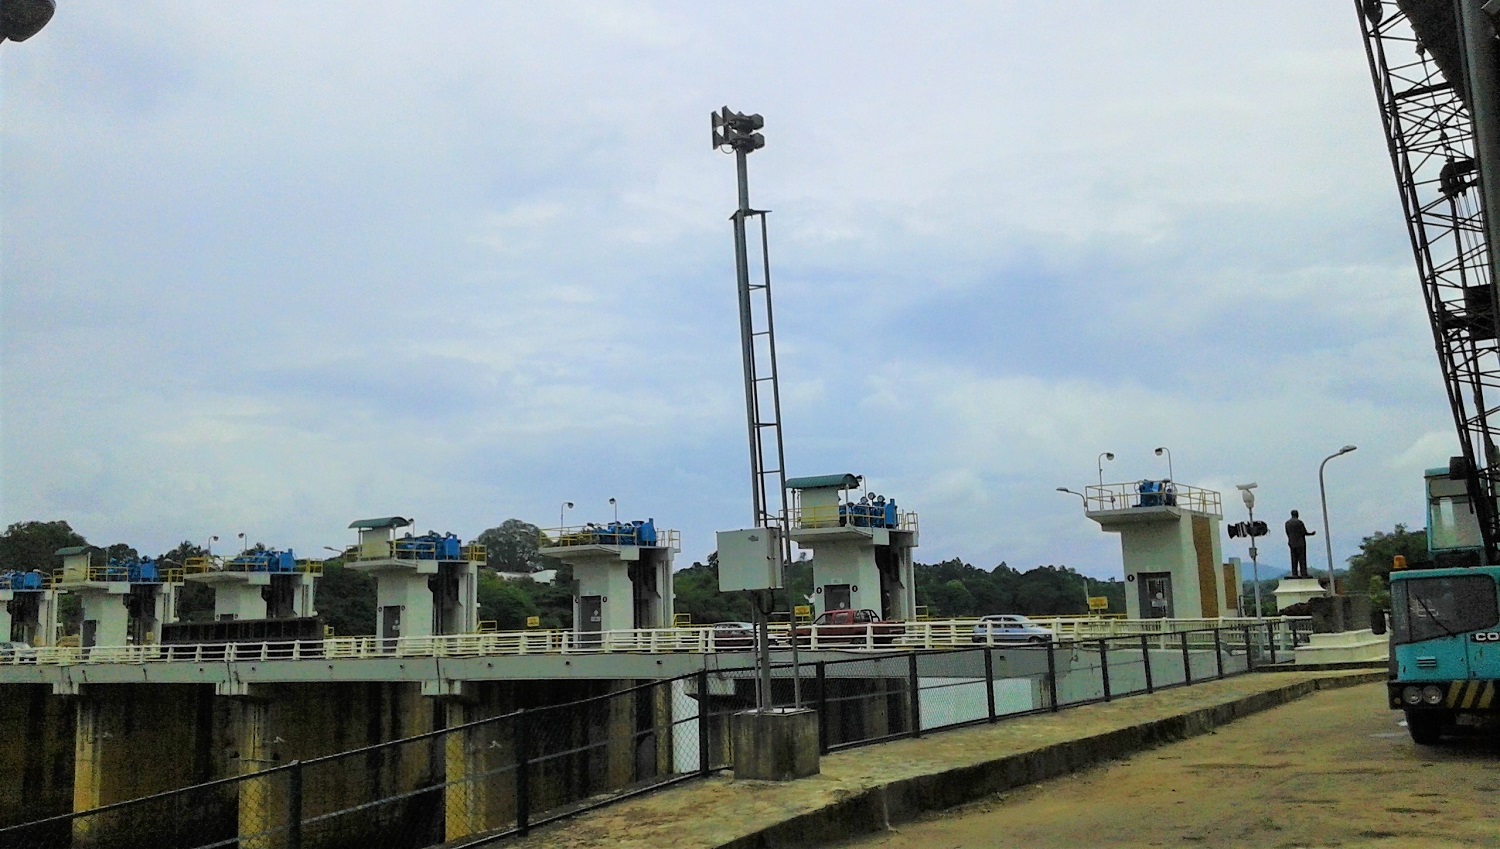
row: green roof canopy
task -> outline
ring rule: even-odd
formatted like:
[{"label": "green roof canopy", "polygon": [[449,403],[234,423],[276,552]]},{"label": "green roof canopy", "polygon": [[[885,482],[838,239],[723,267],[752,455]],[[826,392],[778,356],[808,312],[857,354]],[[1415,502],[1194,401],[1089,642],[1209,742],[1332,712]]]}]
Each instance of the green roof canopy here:
[{"label": "green roof canopy", "polygon": [[830,488],[836,488],[845,490],[858,488],[860,481],[860,476],[849,474],[826,475],[792,478],[787,480],[786,485],[789,489],[800,490]]},{"label": "green roof canopy", "polygon": [[414,520],[398,516],[356,520],[349,525],[350,529],[365,530],[392,528],[398,528],[410,526]]},{"label": "green roof canopy", "polygon": [[95,546],[86,545],[82,546],[66,547],[56,550],[55,555],[64,557],[87,553],[95,549]]}]

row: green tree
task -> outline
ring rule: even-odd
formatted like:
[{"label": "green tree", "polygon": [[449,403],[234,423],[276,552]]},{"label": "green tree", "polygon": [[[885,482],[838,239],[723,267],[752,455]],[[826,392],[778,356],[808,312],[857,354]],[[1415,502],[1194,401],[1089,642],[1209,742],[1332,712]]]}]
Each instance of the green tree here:
[{"label": "green tree", "polygon": [[512,518],[504,520],[499,526],[482,531],[473,541],[486,547],[489,567],[498,571],[528,573],[547,568],[546,560],[538,552],[541,534],[538,526],[522,520]]},{"label": "green tree", "polygon": [[528,617],[539,614],[539,610],[533,598],[518,582],[507,581],[488,571],[480,571],[478,581],[478,613],[480,621],[495,621],[499,630],[516,630],[525,629]]},{"label": "green tree", "polygon": [[31,521],[20,522],[10,525],[0,537],[0,569],[14,569],[22,571],[38,570],[50,573],[60,565],[55,552],[62,548],[87,545],[87,540],[71,528],[67,521],[56,520],[51,522]]},{"label": "green tree", "polygon": [[343,636],[356,635],[374,635],[376,625],[376,582],[372,576],[347,568],[340,557],[324,561],[322,578],[318,582],[316,594],[316,606],[325,623],[334,629],[335,634]]},{"label": "green tree", "polygon": [[1362,540],[1359,553],[1348,558],[1349,568],[1348,586],[1352,592],[1370,592],[1372,578],[1381,578],[1383,587],[1388,580],[1394,558],[1398,555],[1405,556],[1408,568],[1418,568],[1428,565],[1431,560],[1427,547],[1425,529],[1408,530],[1404,524],[1397,524],[1391,533],[1377,531]]},{"label": "green tree", "polygon": [[[177,618],[184,621],[207,621],[213,619],[214,607],[214,590],[206,584],[190,580],[177,588]],[[167,568],[183,568],[189,558],[206,556],[207,550],[188,540],[185,540],[158,558]]]}]

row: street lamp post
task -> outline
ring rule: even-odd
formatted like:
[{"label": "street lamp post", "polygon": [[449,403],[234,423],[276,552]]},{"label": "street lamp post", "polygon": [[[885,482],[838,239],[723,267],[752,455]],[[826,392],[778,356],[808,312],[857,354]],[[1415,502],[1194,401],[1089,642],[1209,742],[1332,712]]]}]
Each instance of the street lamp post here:
[{"label": "street lamp post", "polygon": [[1076,495],[1083,501],[1086,512],[1088,507],[1087,498],[1084,494],[1065,487],[1057,487],[1055,491]]},{"label": "street lamp post", "polygon": [[1101,488],[1103,487],[1102,464],[1105,460],[1113,461],[1115,459],[1115,455],[1110,452],[1101,452],[1097,463],[1099,484]]},{"label": "street lamp post", "polygon": [[1165,452],[1169,466],[1169,480],[1176,481],[1173,470],[1171,452],[1167,447],[1163,446],[1164,447],[1157,447],[1154,452],[1156,456],[1162,456]]},{"label": "street lamp post", "polygon": [[1241,492],[1243,501],[1249,512],[1250,520],[1249,553],[1252,560],[1252,577],[1254,593],[1256,619],[1263,618],[1260,585],[1258,573],[1258,552],[1254,530],[1253,510],[1255,502],[1253,490],[1257,487],[1257,483],[1252,483],[1236,485]]},{"label": "street lamp post", "polygon": [[616,498],[612,497],[607,500],[613,509],[614,513],[613,517],[616,524],[618,524],[618,507]]},{"label": "street lamp post", "polygon": [[[1326,495],[1326,489],[1324,481],[1324,470],[1330,459],[1358,450],[1356,445],[1345,445],[1335,453],[1325,458],[1320,465],[1319,472],[1320,497],[1322,510],[1329,582],[1328,591],[1329,596],[1335,595],[1334,572]],[[1342,619],[1340,606],[1335,605],[1336,622],[1340,624]]]},{"label": "street lamp post", "polygon": [[559,532],[565,525],[565,511],[574,507],[574,503],[570,501],[565,501],[561,503],[560,511]]},{"label": "street lamp post", "polygon": [[242,532],[237,534],[237,538],[239,539],[241,546],[241,554],[244,554],[247,550],[247,534]]}]

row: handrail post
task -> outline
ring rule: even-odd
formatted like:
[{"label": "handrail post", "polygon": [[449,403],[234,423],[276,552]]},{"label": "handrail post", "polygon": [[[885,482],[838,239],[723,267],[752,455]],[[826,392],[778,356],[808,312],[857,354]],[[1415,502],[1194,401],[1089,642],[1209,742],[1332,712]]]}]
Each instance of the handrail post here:
[{"label": "handrail post", "polygon": [[1047,646],[1048,685],[1049,689],[1050,707],[1053,712],[1060,710],[1058,702],[1058,693],[1057,670],[1055,654],[1056,640],[1049,640]]},{"label": "handrail post", "polygon": [[1216,628],[1213,631],[1215,652],[1217,667],[1217,677],[1222,680],[1225,676],[1223,655],[1220,634],[1220,629]]},{"label": "handrail post", "polygon": [[1109,673],[1107,653],[1107,639],[1100,639],[1099,644],[1101,667],[1101,677],[1103,692],[1103,697],[1106,702],[1112,700],[1112,692],[1109,677]]},{"label": "handrail post", "polygon": [[990,648],[986,647],[981,650],[984,656],[988,719],[992,723],[997,720],[994,684],[993,652]]},{"label": "handrail post", "polygon": [[710,771],[710,738],[708,678],[708,669],[700,669],[697,674],[698,706],[699,766],[699,774],[706,777]]},{"label": "handrail post", "polygon": [[827,691],[826,662],[821,660],[816,662],[816,679],[818,692],[816,709],[818,717],[819,747],[820,754],[825,755],[829,753],[829,724]]},{"label": "handrail post", "polygon": [[1246,657],[1247,672],[1253,672],[1255,668],[1254,659],[1254,650],[1252,649],[1250,637],[1250,627],[1247,625],[1242,627],[1242,632]]},{"label": "handrail post", "polygon": [[917,655],[915,651],[909,654],[908,684],[910,691],[911,737],[921,737],[920,693],[918,671]]},{"label": "handrail post", "polygon": [[1273,624],[1266,621],[1265,626],[1267,643],[1268,643],[1270,661],[1273,665],[1277,663],[1276,646],[1275,636],[1273,632]]},{"label": "handrail post", "polygon": [[1148,694],[1154,693],[1154,684],[1153,680],[1149,644],[1149,637],[1143,633],[1140,637],[1146,690]]},{"label": "handrail post", "polygon": [[514,726],[514,749],[516,757],[516,777],[515,782],[517,831],[522,835],[528,834],[529,829],[529,750],[528,713],[524,709],[516,715]]},{"label": "handrail post", "polygon": [[288,782],[287,849],[302,849],[303,797],[303,781],[301,760],[294,760],[290,765]]},{"label": "handrail post", "polygon": [[1184,681],[1185,685],[1189,685],[1193,684],[1188,640],[1189,631],[1180,632],[1181,641],[1181,654],[1184,666]]}]

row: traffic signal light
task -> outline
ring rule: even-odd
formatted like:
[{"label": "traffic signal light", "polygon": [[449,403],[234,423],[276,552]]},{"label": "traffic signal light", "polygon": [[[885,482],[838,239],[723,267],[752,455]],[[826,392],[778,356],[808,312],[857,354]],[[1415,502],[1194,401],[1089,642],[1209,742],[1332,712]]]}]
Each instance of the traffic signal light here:
[{"label": "traffic signal light", "polygon": [[1264,536],[1268,534],[1268,526],[1266,522],[1258,520],[1253,522],[1239,522],[1228,525],[1227,530],[1230,538],[1246,537],[1251,538]]},{"label": "traffic signal light", "polygon": [[55,11],[55,0],[3,0],[0,4],[0,42],[7,40],[18,42],[26,40],[37,33],[51,18]]},{"label": "traffic signal light", "polygon": [[727,146],[738,152],[751,152],[765,146],[764,136],[756,130],[764,128],[764,118],[758,114],[747,114],[734,112],[726,106],[719,111],[711,113],[712,137],[714,150],[721,149]]}]

